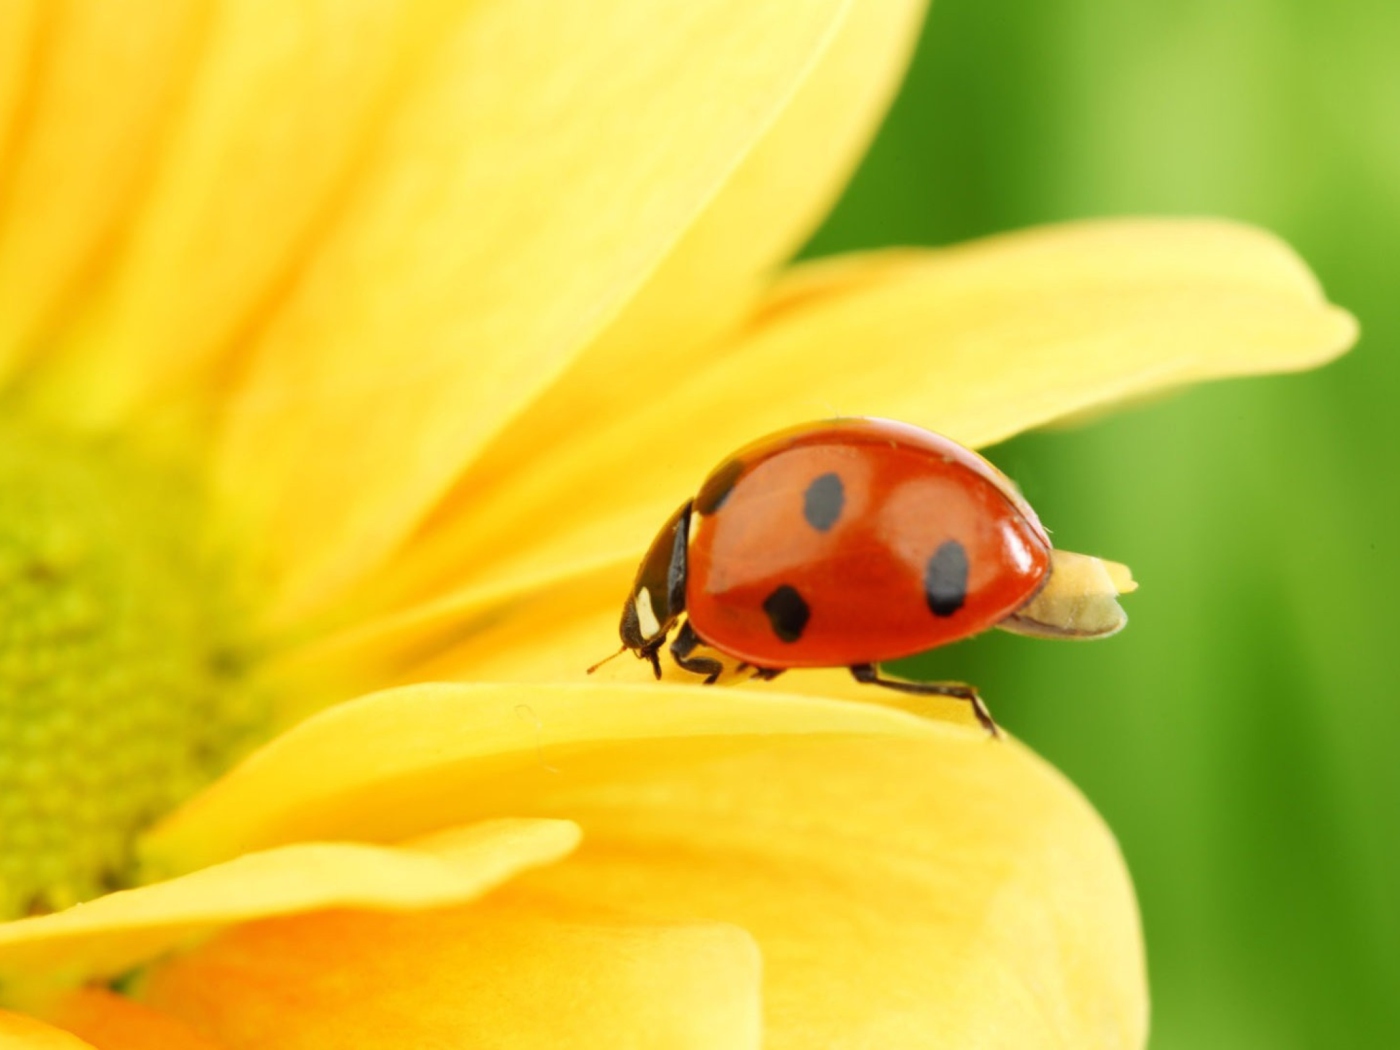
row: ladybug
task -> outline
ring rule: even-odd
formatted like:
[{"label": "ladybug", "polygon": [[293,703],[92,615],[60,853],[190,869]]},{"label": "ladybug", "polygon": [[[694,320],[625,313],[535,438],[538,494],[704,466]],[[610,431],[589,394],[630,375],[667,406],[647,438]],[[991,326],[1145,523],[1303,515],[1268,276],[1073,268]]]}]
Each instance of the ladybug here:
[{"label": "ladybug", "polygon": [[949,696],[969,701],[980,723],[995,736],[996,726],[974,687],[961,683],[903,681],[881,675],[877,666],[999,627],[1042,637],[1102,637],[1127,623],[1115,595],[1132,587],[1123,567],[1055,550],[1038,517],[1007,477],[981,456],[943,436],[900,422],[871,418],[843,418],[800,425],[755,441],[724,460],[665,523],[643,559],[621,614],[620,641],[662,676],[658,653],[679,621],[670,652],[677,665],[713,684],[725,668],[719,659],[696,653],[702,646],[733,659],[768,680],[793,667],[847,667],[858,681],[910,693]]}]

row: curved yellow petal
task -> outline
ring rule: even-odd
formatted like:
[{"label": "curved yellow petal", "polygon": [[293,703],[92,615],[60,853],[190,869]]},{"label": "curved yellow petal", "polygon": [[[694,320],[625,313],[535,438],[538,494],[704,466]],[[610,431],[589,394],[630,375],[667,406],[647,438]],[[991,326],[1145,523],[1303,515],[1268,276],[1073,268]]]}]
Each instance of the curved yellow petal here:
[{"label": "curved yellow petal", "polygon": [[765,1045],[771,1048],[829,1046],[972,1047],[1014,1050],[1142,1047],[1147,1033],[1146,981],[1139,923],[1128,875],[1111,835],[1073,786],[1019,745],[948,732],[918,740],[810,740],[714,759],[708,763],[622,774],[610,781],[558,786],[535,802],[541,811],[564,813],[585,827],[585,847],[565,864],[526,876],[519,886],[583,903],[631,909],[651,918],[700,917],[740,925],[756,938],[764,957]]},{"label": "curved yellow petal", "polygon": [[[675,720],[675,707],[690,698],[713,709],[710,747],[692,736],[683,750],[651,729],[594,749],[540,691],[518,686],[516,709],[488,703],[444,704],[441,711],[396,701],[490,696],[490,687],[408,690],[356,703],[340,727],[339,708],[282,738],[191,808],[184,833],[203,827],[211,837],[288,836],[325,827],[377,838],[468,810],[565,815],[580,822],[587,840],[579,854],[547,871],[522,877],[522,884],[575,902],[624,909],[654,920],[703,919],[737,924],[755,935],[765,955],[766,1038],[774,1045],[1139,1046],[1145,1029],[1145,995],[1140,938],[1131,889],[1111,837],[1074,789],[1017,744],[863,705],[663,686],[642,690],[656,724]],[[719,741],[744,707],[760,712],[778,705],[807,709],[808,732]],[[326,769],[319,756],[333,751],[358,768],[353,779],[321,792],[294,769]],[[850,717],[846,732],[822,733],[811,713],[822,710]],[[598,720],[609,718],[607,687],[591,690]],[[473,755],[464,744],[485,737],[488,746]],[[178,822],[163,847],[181,846]]]},{"label": "curved yellow petal", "polygon": [[[6,6],[0,22],[0,78],[28,76],[25,87],[0,82],[0,135],[10,122],[12,140],[0,155],[0,379],[31,352],[43,329],[82,281],[89,279],[125,223],[125,213],[142,191],[162,129],[183,87],[202,26],[202,8],[196,4],[147,4],[135,16],[129,5],[51,4],[26,27],[3,23],[27,18],[26,5]],[[22,120],[4,121],[5,95],[26,108]]]},{"label": "curved yellow petal", "polygon": [[42,1009],[43,1016],[53,1024],[86,1040],[99,1050],[227,1050],[174,1018],[124,996],[98,987],[88,987],[67,994]]},{"label": "curved yellow petal", "polygon": [[214,1035],[230,1050],[317,1050],[331,1045],[368,1050],[460,1046],[515,1048],[625,1047],[664,1050],[737,1050],[760,1045],[759,957],[750,938],[741,930],[717,924],[628,922],[504,893],[475,905],[415,915],[380,915],[340,912],[258,923],[228,932],[188,955],[156,968],[144,993],[150,1002]]},{"label": "curved yellow petal", "polygon": [[23,1014],[0,1010],[0,1050],[102,1050],[68,1032]]},{"label": "curved yellow petal", "polygon": [[19,132],[23,105],[35,74],[36,42],[43,25],[41,0],[14,0],[0,7],[0,172],[9,170],[15,138]]},{"label": "curved yellow petal", "polygon": [[[771,277],[771,272],[795,253],[832,206],[869,143],[905,72],[927,4],[924,0],[855,0],[833,39],[777,119],[626,308],[560,383],[583,385],[608,403],[601,407],[590,399],[581,403],[577,390],[564,406],[575,413],[585,406],[592,418],[607,418],[612,405],[628,406],[669,374],[667,364],[682,341],[693,345],[741,319],[738,310],[749,307]],[[534,430],[553,418],[548,410],[532,412],[523,429]]]},{"label": "curved yellow petal", "polygon": [[67,910],[0,925],[0,989],[40,981],[48,985],[96,976],[111,976],[227,924],[265,917],[338,907],[397,909],[432,908],[474,899],[527,868],[556,861],[577,845],[579,829],[565,821],[500,819],[444,832],[398,849],[337,842],[306,843],[252,853],[177,878],[110,894]]},{"label": "curved yellow petal", "polygon": [[156,826],[146,837],[145,851],[162,870],[189,870],[250,850],[310,839],[393,841],[443,825],[515,812],[522,799],[532,797],[557,780],[608,778],[623,767],[687,762],[699,756],[761,747],[784,737],[814,735],[919,736],[960,731],[884,708],[775,693],[758,697],[737,691],[666,685],[580,684],[477,684],[419,684],[336,705],[281,734]]},{"label": "curved yellow petal", "polygon": [[267,571],[281,586],[282,614],[313,603],[372,563],[404,535],[480,447],[571,360],[629,298],[776,117],[840,22],[842,0],[730,0],[678,8],[625,2],[505,0],[471,6],[443,31],[365,156],[340,211],[259,339],[232,399],[218,452],[220,492],[257,535],[277,538]]},{"label": "curved yellow petal", "polygon": [[406,603],[463,580],[484,587],[640,554],[667,516],[731,450],[764,433],[803,420],[840,415],[883,415],[918,423],[976,447],[1093,408],[1211,378],[1314,366],[1345,350],[1356,334],[1351,316],[1327,303],[1304,264],[1276,238],[1245,226],[1198,220],[1112,220],[1033,230],[939,251],[900,251],[799,266],[778,286],[736,346],[696,354],[675,376],[599,427],[578,431],[523,470],[480,482],[471,500],[415,541],[395,570],[398,601]]},{"label": "curved yellow petal", "polygon": [[[468,587],[398,613],[375,616],[276,655],[259,669],[261,691],[277,699],[277,725],[291,725],[326,705],[385,688],[437,681],[556,682],[586,679],[585,670],[617,649],[619,611],[636,570],[635,558],[629,557],[535,578],[518,577],[482,587]],[[652,670],[624,654],[602,666],[593,681],[651,682]],[[693,683],[693,676],[680,675],[675,680]]]},{"label": "curved yellow petal", "polygon": [[[93,426],[112,424],[162,395],[185,394],[184,384],[226,358],[236,344],[263,325],[323,229],[337,221],[344,196],[396,97],[456,6],[437,0],[355,0],[326,4],[288,4],[270,0],[248,0],[233,4],[124,4],[109,11],[102,5],[75,5],[75,31],[95,36],[135,65],[130,80],[150,94],[160,84],[159,69],[134,46],[172,36],[162,25],[178,16],[193,26],[174,52],[180,103],[159,127],[158,155],[145,162],[143,192],[133,201],[111,192],[112,144],[97,141],[85,153],[65,144],[48,165],[110,207],[123,207],[121,237],[106,245],[103,228],[52,185],[35,188],[45,208],[27,217],[31,242],[15,255],[15,267],[37,281],[38,248],[74,226],[104,245],[107,255],[40,378],[40,394],[50,412]],[[44,115],[37,123],[49,136],[77,137],[76,129],[113,124],[128,151],[152,135],[123,111],[113,77],[95,67],[79,70],[85,96],[80,115]]]},{"label": "curved yellow petal", "polygon": [[[847,397],[871,403],[870,414],[914,417],[972,447],[996,443],[1024,430],[1157,392],[1207,380],[1317,367],[1346,351],[1357,336],[1355,320],[1328,301],[1307,266],[1282,240],[1257,228],[1216,220],[1126,219],[1089,221],[1004,235],[942,251],[877,253],[799,267],[780,283],[741,348],[709,382],[741,389],[797,374],[795,395],[841,407]],[[845,377],[840,385],[823,378],[833,370]]]}]

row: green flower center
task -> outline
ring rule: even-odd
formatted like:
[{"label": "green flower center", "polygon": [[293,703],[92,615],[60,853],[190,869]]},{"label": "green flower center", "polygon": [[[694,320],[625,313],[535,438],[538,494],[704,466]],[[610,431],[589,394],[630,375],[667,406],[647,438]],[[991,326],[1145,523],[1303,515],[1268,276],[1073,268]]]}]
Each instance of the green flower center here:
[{"label": "green flower center", "polygon": [[131,881],[135,835],[219,772],[266,719],[240,681],[229,624],[236,621],[227,584],[202,548],[202,500],[190,480],[128,452],[88,441],[54,437],[10,420],[0,423],[0,919],[61,908]]}]

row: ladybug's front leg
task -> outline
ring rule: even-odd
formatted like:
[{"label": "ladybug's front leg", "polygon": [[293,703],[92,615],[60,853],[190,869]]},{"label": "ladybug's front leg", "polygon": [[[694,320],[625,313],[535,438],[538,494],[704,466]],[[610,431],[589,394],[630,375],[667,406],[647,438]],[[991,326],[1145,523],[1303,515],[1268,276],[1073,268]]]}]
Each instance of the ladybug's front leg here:
[{"label": "ladybug's front leg", "polygon": [[882,677],[874,664],[858,664],[850,667],[851,674],[858,682],[876,685],[893,690],[918,695],[938,695],[968,701],[978,721],[992,737],[1000,737],[1000,732],[975,687],[963,683],[947,682],[915,682]]},{"label": "ladybug's front leg", "polygon": [[682,624],[670,647],[671,654],[678,666],[692,673],[706,675],[704,684],[714,684],[724,669],[720,661],[712,658],[691,656],[695,649],[704,644],[687,619]]},{"label": "ladybug's front leg", "polygon": [[657,640],[638,649],[636,654],[639,659],[644,659],[650,662],[654,672],[655,679],[659,681],[662,677],[661,663],[658,654],[659,649],[666,639],[664,633]]}]

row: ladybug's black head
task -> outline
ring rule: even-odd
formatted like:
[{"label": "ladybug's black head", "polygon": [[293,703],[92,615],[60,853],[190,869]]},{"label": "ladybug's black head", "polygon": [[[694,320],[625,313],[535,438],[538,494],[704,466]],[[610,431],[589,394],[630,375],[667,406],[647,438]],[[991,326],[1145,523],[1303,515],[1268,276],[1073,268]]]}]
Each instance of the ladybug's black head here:
[{"label": "ladybug's black head", "polygon": [[692,503],[688,500],[663,526],[641,562],[632,588],[623,606],[619,632],[624,647],[633,651],[641,658],[650,659],[659,678],[659,664],[656,655],[679,616],[684,612],[689,528]]}]

